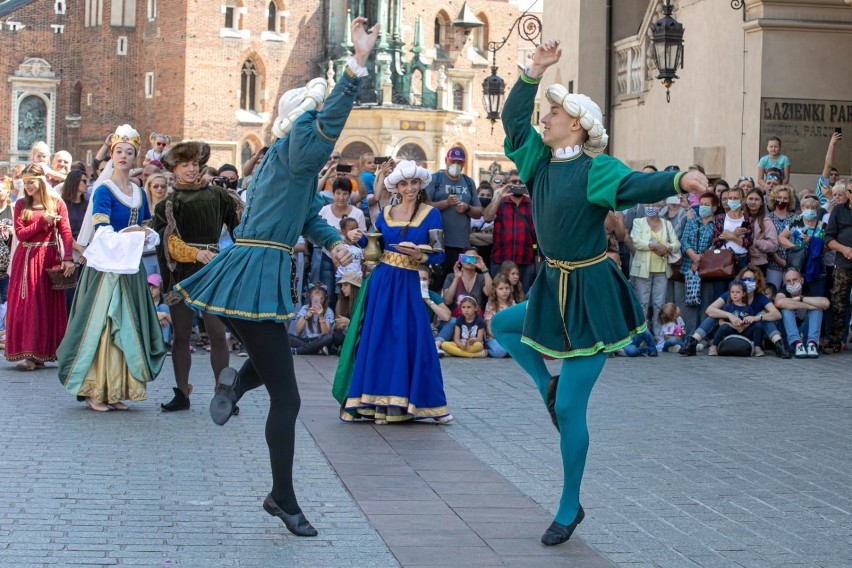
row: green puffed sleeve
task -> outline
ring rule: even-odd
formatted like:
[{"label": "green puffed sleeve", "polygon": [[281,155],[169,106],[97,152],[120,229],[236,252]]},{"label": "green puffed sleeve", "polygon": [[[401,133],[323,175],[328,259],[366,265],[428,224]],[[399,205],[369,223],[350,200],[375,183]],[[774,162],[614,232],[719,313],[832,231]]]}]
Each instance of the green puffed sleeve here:
[{"label": "green puffed sleeve", "polygon": [[546,157],[550,157],[551,149],[543,143],[541,136],[533,127],[531,123],[539,81],[522,74],[510,93],[507,99],[501,116],[506,134],[504,145],[504,153],[516,166],[519,172],[520,179],[529,185],[534,180],[537,166]]},{"label": "green puffed sleeve", "polygon": [[680,194],[679,181],[684,172],[660,172],[648,173],[636,172],[627,167],[622,161],[605,154],[601,154],[594,158],[588,174],[587,198],[594,204],[614,210],[624,210],[641,203],[653,203],[672,195]]}]

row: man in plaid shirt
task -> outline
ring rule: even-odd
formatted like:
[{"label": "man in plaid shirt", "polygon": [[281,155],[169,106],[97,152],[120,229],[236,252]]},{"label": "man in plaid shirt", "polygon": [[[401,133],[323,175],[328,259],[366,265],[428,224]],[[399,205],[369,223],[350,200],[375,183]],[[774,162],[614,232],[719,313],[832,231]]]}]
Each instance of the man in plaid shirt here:
[{"label": "man in plaid shirt", "polygon": [[517,173],[513,172],[508,186],[499,190],[483,213],[486,222],[494,221],[493,246],[491,256],[491,275],[499,274],[501,264],[507,260],[515,262],[519,266],[521,283],[525,292],[529,290],[535,277],[535,250],[537,246],[532,214],[532,203],[526,188],[521,182]]}]

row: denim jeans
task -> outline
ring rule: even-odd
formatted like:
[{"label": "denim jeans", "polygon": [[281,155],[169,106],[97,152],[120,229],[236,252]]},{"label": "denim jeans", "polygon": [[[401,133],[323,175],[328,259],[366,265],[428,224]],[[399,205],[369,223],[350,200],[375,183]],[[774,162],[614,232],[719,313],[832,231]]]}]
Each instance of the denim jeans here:
[{"label": "denim jeans", "polygon": [[801,337],[806,334],[807,342],[813,341],[819,346],[821,325],[823,316],[823,310],[807,310],[806,316],[801,324],[797,325],[796,314],[796,310],[781,310],[782,317],[788,345],[792,346],[796,341],[802,341]]},{"label": "denim jeans", "polygon": [[441,328],[435,340],[436,342],[441,343],[445,341],[453,341],[455,325],[457,318],[451,317]]},{"label": "denim jeans", "polygon": [[323,253],[320,265],[320,281],[327,287],[328,303],[329,306],[335,306],[336,297],[335,282],[335,274],[336,270],[333,262],[331,258],[324,254]]},{"label": "denim jeans", "polygon": [[721,325],[715,334],[712,341],[712,345],[718,346],[721,341],[726,337],[733,335],[741,335],[751,340],[757,348],[762,343],[763,335],[763,327],[758,323],[754,323],[747,326],[743,331],[739,331],[729,324],[726,323]]},{"label": "denim jeans", "polygon": [[[165,343],[170,345],[172,340],[172,328],[171,323],[165,326],[161,326],[162,336]],[[156,311],[159,313],[164,313],[169,314],[170,312],[168,305],[164,304],[161,304],[156,307]]]},{"label": "denim jeans", "polygon": [[[632,357],[636,357],[644,354],[657,353],[656,342],[650,332],[647,330],[633,338],[631,343],[624,347],[624,350],[627,356]],[[642,346],[643,342],[646,346]]]},{"label": "denim jeans", "polygon": [[677,345],[683,348],[686,346],[688,340],[685,338],[682,340],[675,337],[669,337],[671,338],[664,340],[663,351],[667,351],[671,346]]},{"label": "denim jeans", "polygon": [[[717,327],[718,323],[717,318],[707,317],[702,322],[700,326],[695,330],[694,334],[698,336],[699,341],[712,336]],[[768,337],[774,344],[777,339],[772,339],[776,336],[781,340],[781,335],[778,328],[774,322],[761,321],[757,324],[763,329],[760,338],[762,342],[763,337]],[[755,345],[760,346],[756,342]]]},{"label": "denim jeans", "polygon": [[500,345],[496,339],[492,338],[486,340],[485,345],[489,357],[498,358],[505,358],[509,353]]}]

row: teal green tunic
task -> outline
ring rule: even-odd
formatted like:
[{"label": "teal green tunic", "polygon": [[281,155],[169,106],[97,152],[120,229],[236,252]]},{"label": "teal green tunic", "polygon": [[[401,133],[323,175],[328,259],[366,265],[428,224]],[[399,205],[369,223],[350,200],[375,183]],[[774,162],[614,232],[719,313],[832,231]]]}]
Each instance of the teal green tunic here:
[{"label": "teal green tunic", "polygon": [[325,204],[317,191],[317,174],[328,159],[350,112],[361,81],[346,69],[320,111],[306,112],[296,121],[289,135],[274,142],[259,165],[247,194],[247,204],[235,233],[235,245],[226,249],[200,271],[175,286],[188,305],[221,316],[251,320],[269,320],[282,322],[295,317],[291,291],[291,271],[292,249],[300,235],[328,249],[340,241],[340,235],[317,213]]},{"label": "teal green tunic", "polygon": [[[577,262],[600,257],[608,249],[604,223],[609,210],[622,210],[640,203],[655,202],[678,192],[679,174],[667,172],[647,174],[632,171],[617,159],[603,154],[593,158],[583,153],[568,160],[556,160],[530,122],[537,92],[537,82],[524,76],[516,84],[507,99],[502,118],[507,134],[505,145],[506,155],[512,159],[529,188],[533,204],[533,215],[540,249],[549,260]],[[634,335],[644,330],[646,322],[631,286],[615,263],[608,258],[589,266],[568,271],[544,264],[530,291],[521,341],[548,356],[563,358],[613,351],[625,346]]]}]

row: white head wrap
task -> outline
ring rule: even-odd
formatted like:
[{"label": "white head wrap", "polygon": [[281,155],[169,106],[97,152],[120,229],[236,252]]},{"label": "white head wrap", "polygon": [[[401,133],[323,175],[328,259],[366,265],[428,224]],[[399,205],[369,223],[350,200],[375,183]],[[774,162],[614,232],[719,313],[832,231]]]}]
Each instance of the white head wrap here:
[{"label": "white head wrap", "polygon": [[398,163],[394,169],[384,180],[385,187],[390,190],[394,189],[398,183],[405,179],[412,179],[417,178],[421,180],[421,187],[428,185],[432,177],[429,171],[424,168],[417,165],[414,161],[408,160],[403,160]]},{"label": "white head wrap", "polygon": [[569,115],[579,119],[581,125],[588,134],[588,139],[583,146],[586,151],[592,153],[600,153],[606,148],[608,141],[608,136],[602,124],[602,114],[599,106],[586,95],[569,93],[568,89],[564,86],[559,84],[555,84],[548,87],[546,91],[546,98],[551,104],[561,105]]},{"label": "white head wrap", "polygon": [[321,78],[312,79],[305,87],[289,90],[282,95],[278,105],[278,115],[272,127],[272,134],[278,138],[283,138],[288,134],[297,118],[307,111],[314,110],[322,104],[326,96],[327,84],[326,80]]}]

